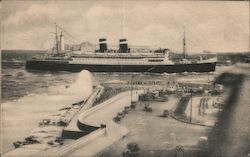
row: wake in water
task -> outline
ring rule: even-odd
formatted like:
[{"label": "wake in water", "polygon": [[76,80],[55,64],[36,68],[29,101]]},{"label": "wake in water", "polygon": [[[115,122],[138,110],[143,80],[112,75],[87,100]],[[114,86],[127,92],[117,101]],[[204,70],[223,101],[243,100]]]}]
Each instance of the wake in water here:
[{"label": "wake in water", "polygon": [[54,113],[63,107],[69,106],[71,104],[87,99],[92,92],[93,88],[93,81],[92,74],[84,69],[83,71],[78,74],[75,81],[68,87],[64,87],[66,85],[50,86],[47,93],[37,94],[30,94],[19,99],[14,101],[8,101],[2,104],[2,141],[4,144],[1,151],[5,152],[13,148],[12,143],[23,138],[30,133],[31,130],[37,126],[39,121]]}]

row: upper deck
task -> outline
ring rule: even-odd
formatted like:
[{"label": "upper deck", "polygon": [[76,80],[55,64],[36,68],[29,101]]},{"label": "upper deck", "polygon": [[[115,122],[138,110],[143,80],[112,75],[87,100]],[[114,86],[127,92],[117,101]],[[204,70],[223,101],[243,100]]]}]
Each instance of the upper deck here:
[{"label": "upper deck", "polygon": [[173,64],[171,60],[169,60],[168,55],[167,53],[83,53],[81,54],[73,54],[71,55],[72,61],[69,62],[72,64],[78,64],[82,63],[95,64],[118,64],[116,65],[123,64],[127,65],[136,64],[150,64],[148,65],[155,64],[160,64],[158,65],[167,64]]}]

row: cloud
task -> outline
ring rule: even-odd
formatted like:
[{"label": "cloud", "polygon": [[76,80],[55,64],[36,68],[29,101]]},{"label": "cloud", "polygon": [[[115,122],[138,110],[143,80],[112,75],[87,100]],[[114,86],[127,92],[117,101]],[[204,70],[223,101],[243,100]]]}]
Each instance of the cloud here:
[{"label": "cloud", "polygon": [[21,25],[25,25],[30,26],[28,25],[39,26],[48,24],[53,23],[56,21],[62,21],[66,20],[66,21],[75,19],[73,18],[76,17],[77,17],[77,13],[72,10],[67,9],[65,10],[60,10],[58,6],[56,4],[52,3],[50,4],[41,5],[35,4],[31,5],[27,10],[20,11],[15,13],[14,14],[9,16],[4,22],[4,25],[11,26]]},{"label": "cloud", "polygon": [[3,21],[3,46],[16,48],[31,49],[45,49],[49,47],[46,47],[52,45],[47,43],[49,39],[52,43],[52,36],[55,36],[50,33],[55,31],[53,25],[55,22],[59,22],[59,25],[67,25],[74,22],[80,16],[72,10],[60,10],[56,4],[52,3],[50,4],[42,5],[34,4],[29,6],[28,9],[20,11],[10,15],[7,19]]},{"label": "cloud", "polygon": [[114,36],[118,37],[122,35],[123,23],[122,24],[123,18],[122,20],[122,15],[118,9],[113,9],[105,7],[99,6],[93,6],[87,11],[86,16],[86,20],[88,27],[88,28],[91,32],[92,35],[96,37],[98,36],[109,37],[113,38]]},{"label": "cloud", "polygon": [[53,23],[56,22],[77,38],[79,42],[87,40],[91,42],[97,43],[98,39],[105,36],[110,44],[117,44],[120,37],[127,37],[130,45],[145,45],[157,47],[167,47],[179,51],[182,49],[182,34],[185,26],[187,38],[187,47],[189,51],[200,51],[204,50],[221,51],[231,51],[248,50],[249,39],[249,14],[248,3],[240,2],[194,2],[190,1],[186,2],[160,1],[147,1],[144,3],[132,1],[106,1],[102,2],[98,1],[98,3],[85,1],[80,2],[62,3],[55,1],[43,3],[32,3],[27,5],[26,9],[20,9],[16,12],[10,13],[3,21],[3,47],[12,48],[47,49],[53,42],[53,34],[49,33],[54,31]]}]

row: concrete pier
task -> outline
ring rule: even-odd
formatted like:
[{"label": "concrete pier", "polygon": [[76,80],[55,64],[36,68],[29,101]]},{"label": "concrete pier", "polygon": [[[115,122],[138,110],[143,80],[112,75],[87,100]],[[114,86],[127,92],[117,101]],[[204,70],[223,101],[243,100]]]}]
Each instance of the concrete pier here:
[{"label": "concrete pier", "polygon": [[[105,124],[106,126],[105,132],[105,136],[104,136],[97,138],[91,142],[84,146],[72,152],[71,152],[69,156],[93,156],[97,154],[107,147],[109,146],[120,139],[124,136],[129,133],[129,130],[125,127],[118,124],[113,121],[113,119],[117,114],[118,112],[122,112],[125,106],[129,106],[131,103],[131,98],[130,100],[131,93],[129,92],[124,92],[116,96],[99,105],[92,108],[79,116],[79,121],[85,124],[87,124],[93,126],[100,126],[101,124]],[[138,95],[144,91],[133,91],[133,100],[134,100],[138,99]]]}]

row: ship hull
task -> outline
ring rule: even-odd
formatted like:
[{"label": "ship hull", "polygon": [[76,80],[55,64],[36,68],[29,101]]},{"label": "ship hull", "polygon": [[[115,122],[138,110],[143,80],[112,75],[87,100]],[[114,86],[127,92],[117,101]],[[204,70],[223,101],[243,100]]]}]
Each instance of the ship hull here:
[{"label": "ship hull", "polygon": [[75,72],[79,72],[84,69],[93,72],[141,72],[162,73],[172,73],[191,72],[211,72],[215,71],[216,63],[216,62],[205,63],[201,63],[179,64],[157,65],[113,65],[87,64],[71,64],[68,62],[53,62],[43,61],[31,60],[26,62],[26,69],[29,70],[33,70],[54,71],[64,71]]}]

